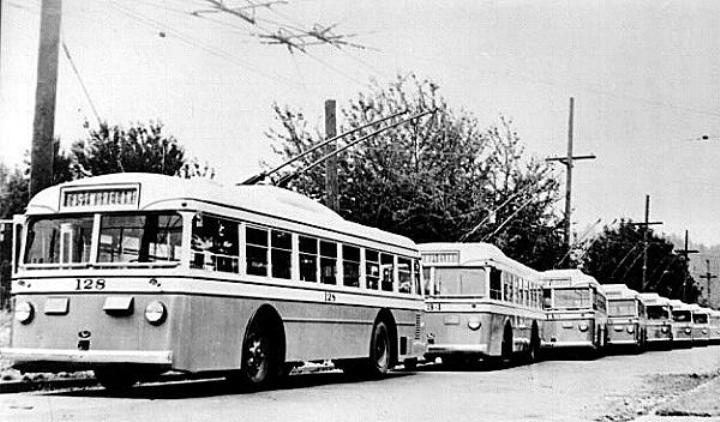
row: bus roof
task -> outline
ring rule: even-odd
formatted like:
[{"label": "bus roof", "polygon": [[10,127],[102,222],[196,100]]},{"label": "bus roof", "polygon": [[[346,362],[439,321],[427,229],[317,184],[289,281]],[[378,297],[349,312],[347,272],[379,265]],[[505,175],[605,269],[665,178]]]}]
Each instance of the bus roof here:
[{"label": "bus roof", "polygon": [[496,246],[488,243],[478,242],[471,243],[449,242],[436,242],[432,243],[422,243],[417,245],[423,259],[423,265],[441,264],[456,265],[482,264],[486,261],[491,261],[502,264],[509,267],[518,269],[521,272],[533,278],[539,278],[539,272],[523,264],[508,257]]},{"label": "bus roof", "polygon": [[639,293],[639,296],[643,302],[647,305],[670,305],[671,300],[656,293]]},{"label": "bus roof", "polygon": [[673,310],[690,310],[690,305],[686,303],[676,299],[672,299],[674,300],[670,300],[670,304],[673,308]]},{"label": "bus roof", "polygon": [[[98,210],[84,203],[72,210],[63,207],[61,195],[82,192],[95,192],[137,189],[137,197],[131,197],[135,202],[131,208],[125,207],[122,210],[146,211],[168,209],[180,209],[180,203],[193,201],[223,207],[228,207],[257,214],[280,218],[288,221],[315,226],[416,250],[416,245],[409,238],[348,221],[325,206],[301,194],[275,186],[255,185],[224,186],[211,180],[200,178],[191,179],[146,173],[117,173],[107,175],[85,178],[50,187],[40,192],[31,199],[27,209],[27,215],[45,215],[63,212],[93,212]],[[99,211],[113,210],[107,206]]]},{"label": "bus roof", "polygon": [[711,310],[708,308],[701,306],[697,304],[691,304],[687,307],[694,313],[705,313],[709,314]]},{"label": "bus roof", "polygon": [[608,299],[629,299],[638,298],[638,292],[628,287],[624,284],[602,284],[600,287],[605,294]]},{"label": "bus roof", "polygon": [[581,270],[575,269],[558,269],[556,270],[549,270],[542,272],[541,277],[547,286],[560,287],[565,286],[569,287],[576,286],[588,286],[592,285],[599,286],[599,284],[595,278],[582,272]]}]

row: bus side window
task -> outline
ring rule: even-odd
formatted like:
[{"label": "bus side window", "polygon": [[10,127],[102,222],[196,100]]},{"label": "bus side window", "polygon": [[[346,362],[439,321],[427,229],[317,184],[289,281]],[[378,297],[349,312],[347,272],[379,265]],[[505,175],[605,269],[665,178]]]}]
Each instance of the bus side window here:
[{"label": "bus side window", "polygon": [[359,287],[360,283],[360,250],[358,247],[343,245],[343,284],[346,286]]},{"label": "bus side window", "polygon": [[491,267],[490,270],[490,299],[502,300],[502,275],[501,271],[495,268]]},{"label": "bus side window", "polygon": [[300,276],[300,280],[310,282],[318,282],[318,240],[314,238],[302,236],[299,236],[299,256]]},{"label": "bus side window", "polygon": [[424,284],[424,294],[425,296],[429,296],[434,295],[434,290],[431,277],[431,269],[432,268],[423,266],[422,268]]},{"label": "bus side window", "polygon": [[418,260],[415,259],[412,261],[413,265],[413,284],[414,286],[413,293],[419,295],[421,294],[421,268],[420,264]]},{"label": "bus side window", "polygon": [[412,293],[411,265],[411,260],[404,258],[398,258],[398,263],[399,293]]},{"label": "bus side window", "polygon": [[291,278],[291,265],[292,243],[292,237],[290,233],[276,230],[271,230],[271,260],[272,276],[276,278],[289,279]]},{"label": "bus side window", "polygon": [[248,275],[268,276],[268,230],[246,226],[246,269]]},{"label": "bus side window", "polygon": [[336,278],[337,270],[337,243],[334,242],[320,241],[320,252],[321,258],[320,262],[321,268],[321,283],[326,284],[337,284]]},{"label": "bus side window", "polygon": [[548,288],[544,288],[546,289],[543,289],[543,304],[542,304],[544,309],[548,309],[552,307],[552,290]]},{"label": "bus side window", "polygon": [[366,249],[365,253],[366,261],[366,284],[368,289],[375,290],[379,289],[380,272],[379,257],[379,252],[374,250]]},{"label": "bus side window", "polygon": [[381,256],[381,268],[382,280],[381,287],[383,291],[393,291],[394,271],[394,259],[392,255],[382,253]]}]

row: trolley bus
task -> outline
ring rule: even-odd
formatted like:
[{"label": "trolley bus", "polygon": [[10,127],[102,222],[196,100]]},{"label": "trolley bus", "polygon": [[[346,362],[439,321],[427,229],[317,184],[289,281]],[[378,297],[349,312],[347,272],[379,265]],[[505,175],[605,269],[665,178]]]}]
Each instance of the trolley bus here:
[{"label": "trolley bus", "polygon": [[608,345],[612,347],[632,347],[639,351],[644,350],[646,345],[646,317],[644,305],[639,296],[637,291],[630,289],[624,284],[604,284],[601,287],[607,298],[608,318]]},{"label": "trolley bus", "polygon": [[692,313],[689,305],[679,300],[671,300],[670,303],[672,309],[673,327],[673,343],[674,347],[692,347],[693,343],[693,330]]},{"label": "trolley bus", "polygon": [[421,252],[426,284],[426,314],[428,342],[426,357],[429,361],[439,357],[447,364],[456,365],[480,359],[497,364],[507,362],[513,357],[522,354],[527,361],[535,361],[540,345],[540,335],[545,317],[541,303],[541,285],[538,278],[539,273],[507,257],[495,246],[484,243],[429,243],[417,245]]},{"label": "trolley bus", "polygon": [[702,307],[696,304],[690,304],[690,308],[692,315],[692,336],[693,346],[706,346],[709,344],[710,332],[710,309]]},{"label": "trolley bus", "polygon": [[12,288],[14,307],[11,347],[0,350],[18,369],[51,371],[93,369],[99,381],[108,388],[125,388],[144,377],[170,370],[193,372],[220,371],[236,382],[258,388],[269,385],[299,363],[331,359],[342,369],[382,375],[399,362],[412,366],[425,350],[419,253],[415,244],[407,238],[344,220],[334,212],[302,195],[272,186],[224,187],[211,181],[138,173],[124,173],[88,178],[48,188],[32,198],[26,214],[15,218],[15,246]]},{"label": "trolley bus", "polygon": [[605,349],[607,338],[607,308],[606,297],[600,288],[600,284],[592,277],[577,269],[567,269],[563,270],[551,270],[541,273],[544,284],[543,300],[548,319],[542,336],[542,344],[544,348],[555,349],[588,350],[598,353]]},{"label": "trolley bus", "polygon": [[716,310],[710,310],[710,330],[709,340],[710,344],[720,344],[720,311]]},{"label": "trolley bus", "polygon": [[641,300],[645,305],[647,317],[646,341],[648,346],[663,348],[668,348],[672,347],[673,335],[670,299],[660,296],[656,293],[640,293],[639,295]]}]

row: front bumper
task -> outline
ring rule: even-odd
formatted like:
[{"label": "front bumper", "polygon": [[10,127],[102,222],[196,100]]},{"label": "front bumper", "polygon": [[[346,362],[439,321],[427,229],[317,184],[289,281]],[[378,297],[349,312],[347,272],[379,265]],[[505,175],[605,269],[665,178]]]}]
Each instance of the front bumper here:
[{"label": "front bumper", "polygon": [[562,348],[579,348],[577,349],[583,348],[594,349],[595,347],[592,341],[588,340],[584,341],[557,341],[543,342],[542,345],[543,348],[561,349]]},{"label": "front bumper", "polygon": [[139,351],[117,350],[98,350],[82,351],[71,349],[44,349],[22,348],[0,348],[0,356],[13,361],[15,367],[29,366],[41,368],[46,367],[50,369],[54,367],[88,367],[119,364],[156,366],[169,368],[172,364],[172,351]]}]

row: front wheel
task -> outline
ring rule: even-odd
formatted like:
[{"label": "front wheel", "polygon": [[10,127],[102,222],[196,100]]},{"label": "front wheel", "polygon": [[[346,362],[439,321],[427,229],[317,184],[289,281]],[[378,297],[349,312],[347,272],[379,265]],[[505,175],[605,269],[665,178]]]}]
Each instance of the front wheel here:
[{"label": "front wheel", "polygon": [[372,376],[383,376],[389,371],[392,359],[391,354],[389,330],[385,322],[380,321],[374,327],[371,340],[370,357],[370,368]]},{"label": "front wheel", "polygon": [[279,344],[269,327],[260,321],[253,321],[247,332],[243,345],[242,354],[242,366],[239,374],[240,382],[251,389],[259,389],[268,387],[275,381],[283,371],[284,367],[282,360],[279,356]]}]

